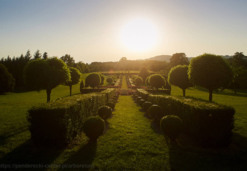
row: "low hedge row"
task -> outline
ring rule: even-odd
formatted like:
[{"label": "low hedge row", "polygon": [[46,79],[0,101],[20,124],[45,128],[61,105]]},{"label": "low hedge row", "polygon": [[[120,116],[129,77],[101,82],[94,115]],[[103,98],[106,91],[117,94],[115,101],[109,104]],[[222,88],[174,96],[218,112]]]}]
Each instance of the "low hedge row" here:
[{"label": "low hedge row", "polygon": [[53,145],[59,146],[63,146],[71,142],[76,136],[82,132],[83,128],[83,124],[87,117],[94,115],[97,115],[98,108],[103,105],[109,102],[111,98],[115,95],[115,89],[108,89],[100,93],[96,93],[81,95],[75,95],[70,97],[62,98],[54,102],[49,103],[38,106],[32,107],[28,112],[27,118],[30,124],[29,129],[31,133],[31,138],[36,145],[48,146]]},{"label": "low hedge row", "polygon": [[162,107],[165,115],[176,115],[180,117],[183,121],[184,127],[184,131],[202,145],[205,146],[222,146],[227,145],[230,143],[232,132],[234,125],[234,115],[235,111],[232,107],[226,106],[197,99],[189,98],[177,97],[165,95],[154,95],[148,94],[145,90],[139,89],[137,91],[140,96],[147,98],[147,100]]}]

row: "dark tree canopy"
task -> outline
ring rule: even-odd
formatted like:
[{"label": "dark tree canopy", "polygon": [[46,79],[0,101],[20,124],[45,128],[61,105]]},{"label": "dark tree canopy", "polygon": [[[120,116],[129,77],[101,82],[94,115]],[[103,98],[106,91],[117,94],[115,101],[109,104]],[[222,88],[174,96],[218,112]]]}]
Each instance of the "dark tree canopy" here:
[{"label": "dark tree canopy", "polygon": [[48,54],[49,53],[45,52],[43,54],[43,59],[47,59],[48,58]]},{"label": "dark tree canopy", "polygon": [[150,76],[148,81],[150,86],[156,89],[161,88],[165,85],[165,81],[164,77],[161,76],[163,75],[158,74],[154,74]]},{"label": "dark tree canopy", "polygon": [[170,70],[168,77],[168,82],[173,85],[177,86],[183,90],[183,96],[185,96],[185,89],[192,86],[192,85],[188,77],[188,66],[186,65],[178,65],[174,67]]},{"label": "dark tree canopy", "polygon": [[0,93],[9,92],[7,91],[12,91],[14,87],[15,83],[15,79],[13,77],[8,71],[6,67],[2,64],[0,64]]},{"label": "dark tree canopy", "polygon": [[189,61],[185,54],[186,53],[175,53],[175,55],[174,53],[170,59],[170,66],[171,68],[177,65],[189,65]]},{"label": "dark tree canopy", "polygon": [[34,54],[34,59],[40,59],[42,55],[41,54],[39,50],[37,50]]},{"label": "dark tree canopy", "polygon": [[33,60],[28,63],[25,69],[25,80],[27,85],[34,90],[40,90],[45,89],[47,93],[47,103],[48,101],[49,103],[50,99],[51,90],[60,84],[63,84],[70,80],[70,74],[69,70],[66,65],[62,60],[55,58],[50,58],[46,60],[42,59]]},{"label": "dark tree canopy", "polygon": [[88,87],[89,86],[93,88],[98,87],[99,87],[100,83],[101,83],[101,79],[100,74],[96,73],[92,73],[88,75],[85,80],[85,87]]},{"label": "dark tree canopy", "polygon": [[146,67],[144,67],[140,70],[139,74],[140,78],[141,76],[143,80],[147,80],[146,79],[149,75],[149,73]]},{"label": "dark tree canopy", "polygon": [[72,85],[74,85],[78,83],[79,83],[81,75],[80,71],[77,69],[73,67],[69,67],[71,78],[71,80],[67,81],[66,84],[67,85],[70,87],[70,97],[72,94]]},{"label": "dark tree canopy", "polygon": [[143,83],[143,79],[139,76],[137,76],[134,81],[136,86],[141,86]]},{"label": "dark tree canopy", "polygon": [[113,80],[113,78],[109,76],[108,76],[106,80],[108,84],[112,84]]},{"label": "dark tree canopy", "polygon": [[75,63],[75,60],[73,59],[74,58],[69,55],[69,54],[65,54],[67,55],[61,57],[60,59],[64,61],[67,65],[67,66],[72,67],[74,67]]},{"label": "dark tree canopy", "polygon": [[31,58],[30,51],[27,51],[26,55],[25,56],[21,54],[20,57],[16,57],[10,58],[11,57],[6,58],[2,58],[0,61],[7,69],[10,74],[14,77],[15,81],[15,91],[21,91],[26,89],[25,86],[23,75],[24,69],[26,65],[30,60]]},{"label": "dark tree canopy", "polygon": [[210,54],[204,54],[202,55],[192,59],[189,66],[189,77],[195,85],[196,85],[207,88],[209,91],[209,101],[212,101],[212,93],[214,89],[217,89],[221,87],[226,87],[231,82],[232,78],[232,71],[228,65],[223,59],[222,57]]}]

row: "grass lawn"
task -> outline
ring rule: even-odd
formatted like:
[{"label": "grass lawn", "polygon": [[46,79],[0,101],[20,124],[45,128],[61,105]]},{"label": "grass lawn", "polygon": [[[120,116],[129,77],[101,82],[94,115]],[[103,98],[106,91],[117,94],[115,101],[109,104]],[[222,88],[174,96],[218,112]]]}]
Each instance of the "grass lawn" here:
[{"label": "grass lawn", "polygon": [[[168,146],[165,141],[164,137],[158,132],[152,129],[151,122],[143,114],[132,100],[130,96],[120,96],[119,100],[113,113],[113,117],[108,120],[107,129],[106,133],[98,139],[97,145],[88,143],[88,139],[83,135],[67,148],[62,150],[54,149],[42,149],[34,147],[30,141],[30,134],[28,130],[28,124],[26,120],[27,110],[32,106],[46,101],[46,96],[45,91],[20,93],[10,93],[0,96],[0,164],[5,163],[13,163],[62,164],[83,164],[84,167],[92,166],[101,169],[116,170],[121,168],[143,170],[239,170],[247,170],[247,130],[246,113],[247,99],[246,94],[235,95],[231,92],[227,90],[222,93],[214,94],[212,100],[218,103],[229,105],[234,107],[236,111],[235,118],[235,125],[232,145],[226,149],[200,149],[202,148]],[[69,88],[64,86],[59,86],[52,91],[51,100],[69,95]],[[186,91],[188,96],[205,99],[209,99],[206,91],[191,88]],[[182,95],[182,91],[176,87],[172,87],[172,95]],[[73,94],[79,93],[79,84],[73,87]],[[123,78],[123,87],[126,82],[125,78]],[[83,165],[77,165],[80,169]]]}]

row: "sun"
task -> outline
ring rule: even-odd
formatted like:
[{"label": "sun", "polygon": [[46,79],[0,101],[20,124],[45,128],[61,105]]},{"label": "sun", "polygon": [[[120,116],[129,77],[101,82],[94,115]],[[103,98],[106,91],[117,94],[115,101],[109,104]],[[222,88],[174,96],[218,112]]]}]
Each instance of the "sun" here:
[{"label": "sun", "polygon": [[140,52],[142,52],[147,51],[151,49],[157,44],[157,40],[158,34],[157,30],[154,24],[148,20],[139,18],[130,21],[122,28],[121,35],[121,40],[124,45],[129,49],[133,51]]}]

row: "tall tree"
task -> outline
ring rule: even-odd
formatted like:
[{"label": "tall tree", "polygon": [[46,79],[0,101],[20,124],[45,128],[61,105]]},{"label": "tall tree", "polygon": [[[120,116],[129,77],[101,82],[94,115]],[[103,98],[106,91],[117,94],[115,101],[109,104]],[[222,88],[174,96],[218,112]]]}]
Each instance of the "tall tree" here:
[{"label": "tall tree", "polygon": [[157,88],[161,88],[165,85],[165,81],[164,77],[161,76],[163,75],[158,74],[152,74],[154,75],[150,75],[149,78],[148,83],[151,87],[156,89],[157,90],[159,89]]},{"label": "tall tree", "polygon": [[13,90],[15,81],[13,77],[8,71],[6,67],[2,64],[0,64],[0,94],[6,92],[11,91]]},{"label": "tall tree", "polygon": [[30,51],[31,50],[28,50],[25,55],[24,57],[29,60],[32,58]]},{"label": "tall tree", "polygon": [[77,69],[73,67],[69,67],[71,78],[72,79],[68,81],[67,80],[66,85],[69,86],[70,90],[70,97],[72,94],[72,86],[78,83],[79,83],[81,75],[80,71]]},{"label": "tall tree", "polygon": [[188,77],[188,66],[186,65],[178,65],[174,67],[170,70],[168,77],[168,82],[173,85],[177,86],[183,90],[183,96],[185,96],[186,87],[187,88],[192,86],[192,85]]},{"label": "tall tree", "polygon": [[69,70],[66,65],[62,60],[55,58],[50,58],[46,60],[42,59],[38,59],[30,61],[27,65],[25,69],[25,80],[27,85],[34,90],[40,90],[44,89],[46,90],[47,98],[47,102],[50,102],[50,97],[52,89],[59,85],[59,84],[63,84],[66,82],[70,80],[70,74]]},{"label": "tall tree", "polygon": [[229,84],[232,80],[232,71],[228,64],[224,61],[222,57],[210,54],[204,54],[202,55],[192,59],[189,66],[189,77],[195,85],[198,85],[207,88],[209,92],[209,101],[212,101],[212,96],[213,90],[217,89],[221,87],[225,87],[229,85]]},{"label": "tall tree", "polygon": [[143,80],[147,80],[146,79],[149,75],[149,73],[146,67],[144,67],[140,70],[139,74],[140,78],[141,76]]},{"label": "tall tree", "polygon": [[69,54],[65,54],[67,55],[61,57],[60,59],[64,61],[67,65],[67,66],[72,67],[76,66],[75,65],[75,60],[73,59],[74,58],[69,55]]},{"label": "tall tree", "polygon": [[43,54],[43,59],[47,60],[46,59],[48,58],[48,54],[49,53],[45,52]]},{"label": "tall tree", "polygon": [[39,50],[37,50],[34,54],[34,59],[40,59],[42,55],[41,54]]},{"label": "tall tree", "polygon": [[175,55],[174,53],[170,59],[170,66],[171,68],[178,65],[189,65],[189,61],[185,54],[186,53],[175,53]]}]

